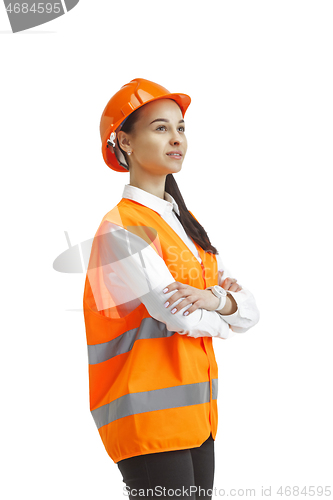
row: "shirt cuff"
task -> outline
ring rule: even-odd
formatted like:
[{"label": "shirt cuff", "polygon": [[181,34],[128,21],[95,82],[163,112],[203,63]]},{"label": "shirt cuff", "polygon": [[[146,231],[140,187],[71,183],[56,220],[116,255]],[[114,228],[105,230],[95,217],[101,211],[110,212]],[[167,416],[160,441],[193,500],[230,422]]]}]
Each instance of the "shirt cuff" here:
[{"label": "shirt cuff", "polygon": [[220,315],[225,322],[229,324],[232,330],[238,333],[243,333],[256,324],[259,320],[260,315],[254,298],[252,294],[248,289],[242,288],[242,290],[235,292],[228,291],[234,299],[237,305],[237,310],[235,313],[228,315]]},{"label": "shirt cuff", "polygon": [[[233,324],[238,321],[239,321],[240,316],[238,307],[237,306],[237,310],[233,314],[225,315],[219,313],[222,318],[229,324]],[[238,306],[238,304],[236,305]]]}]

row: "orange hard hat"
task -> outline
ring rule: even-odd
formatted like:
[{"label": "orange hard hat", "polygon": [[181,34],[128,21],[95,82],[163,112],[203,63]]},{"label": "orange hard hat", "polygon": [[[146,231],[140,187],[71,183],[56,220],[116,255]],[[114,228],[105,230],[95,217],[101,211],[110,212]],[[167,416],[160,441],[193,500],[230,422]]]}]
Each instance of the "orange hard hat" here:
[{"label": "orange hard hat", "polygon": [[129,171],[120,164],[115,153],[116,147],[115,141],[117,129],[128,116],[134,111],[149,102],[164,98],[168,98],[177,102],[181,109],[183,117],[191,101],[190,97],[185,94],[172,94],[165,88],[153,82],[143,79],[134,79],[123,87],[110,99],[103,112],[100,124],[100,131],[102,143],[102,152],[105,163],[114,170],[121,172]]}]

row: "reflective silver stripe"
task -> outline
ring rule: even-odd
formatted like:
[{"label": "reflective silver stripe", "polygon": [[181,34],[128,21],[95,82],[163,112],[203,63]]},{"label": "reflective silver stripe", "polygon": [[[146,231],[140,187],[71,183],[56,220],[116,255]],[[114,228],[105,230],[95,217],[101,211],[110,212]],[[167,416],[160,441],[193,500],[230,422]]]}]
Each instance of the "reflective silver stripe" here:
[{"label": "reflective silver stripe", "polygon": [[218,395],[218,379],[212,379],[212,400],[217,399]]},{"label": "reflective silver stripe", "polygon": [[143,339],[170,337],[175,333],[167,329],[165,324],[153,318],[149,317],[143,319],[139,327],[130,330],[112,340],[102,344],[88,345],[88,360],[91,365],[103,362],[123,353],[129,352],[132,348],[136,340]]},{"label": "reflective silver stripe", "polygon": [[[160,410],[200,404],[206,403],[210,401],[210,386],[209,381],[178,386],[143,392],[133,393],[125,395],[109,403],[91,411],[93,417],[98,429],[118,419],[131,415]],[[212,379],[214,396],[217,396],[217,389],[218,379]]]}]

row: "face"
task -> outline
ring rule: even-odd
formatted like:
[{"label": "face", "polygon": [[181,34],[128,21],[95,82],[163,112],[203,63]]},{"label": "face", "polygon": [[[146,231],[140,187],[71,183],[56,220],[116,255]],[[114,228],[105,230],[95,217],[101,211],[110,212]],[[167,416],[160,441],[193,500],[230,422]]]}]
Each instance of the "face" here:
[{"label": "face", "polygon": [[130,168],[139,168],[153,175],[166,175],[170,173],[178,172],[181,168],[187,149],[187,142],[185,134],[185,125],[181,110],[176,102],[170,99],[160,99],[144,105],[140,110],[139,117],[134,126],[133,130],[130,134],[120,133],[119,139],[121,147],[126,151],[132,151],[130,158]]}]

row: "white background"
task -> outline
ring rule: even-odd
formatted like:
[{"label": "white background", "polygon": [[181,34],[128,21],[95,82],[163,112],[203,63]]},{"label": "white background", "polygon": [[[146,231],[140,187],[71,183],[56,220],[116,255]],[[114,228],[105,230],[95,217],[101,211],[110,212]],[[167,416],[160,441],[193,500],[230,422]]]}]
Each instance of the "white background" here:
[{"label": "white background", "polygon": [[11,34],[4,6],[0,4],[1,84],[1,212],[3,233],[1,255],[2,354],[1,449],[6,462],[2,483],[7,499],[61,499],[123,498],[121,474],[106,452],[89,410],[88,365],[82,301],[85,274],[60,274],[53,269],[53,260],[67,248],[66,230],[72,246],[93,237],[103,216],[118,203],[129,174],[113,172],[104,164],[100,149],[99,120],[107,101],[124,84],[137,77],[153,80],[172,91],[188,93],[193,100],[185,117],[189,147],[183,169],[175,176],[187,205],[204,227],[233,276],[254,294],[261,313],[260,323],[243,335],[213,342],[219,367],[219,426],[216,441],[216,488],[256,488],[256,497],[261,497],[261,487],[272,487],[272,497],[279,486],[332,486],[332,226],[333,6],[332,1],[140,1],[82,0],[71,12],[49,23],[21,33]]}]

